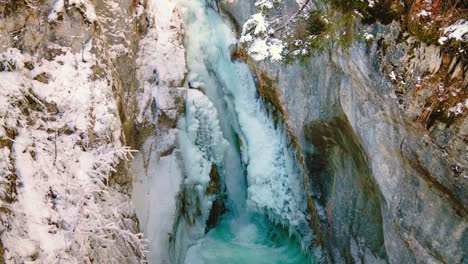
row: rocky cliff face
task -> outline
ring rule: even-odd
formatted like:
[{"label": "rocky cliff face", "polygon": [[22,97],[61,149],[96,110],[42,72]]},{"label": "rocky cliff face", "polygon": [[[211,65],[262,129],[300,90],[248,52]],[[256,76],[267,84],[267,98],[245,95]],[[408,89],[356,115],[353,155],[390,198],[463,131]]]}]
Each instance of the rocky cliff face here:
[{"label": "rocky cliff face", "polygon": [[[402,263],[462,263],[464,258],[464,245],[463,238],[466,234],[466,169],[466,109],[459,116],[437,107],[446,97],[438,93],[437,86],[446,85],[445,90],[450,90],[464,105],[466,98],[466,67],[462,58],[447,54],[438,47],[419,42],[402,31],[397,21],[386,26],[376,23],[369,26],[357,25],[360,30],[365,29],[379,37],[369,41],[354,41],[348,49],[333,46],[325,53],[300,62],[284,65],[268,63],[251,63],[257,72],[263,72],[272,79],[286,110],[288,119],[305,159],[311,192],[319,210],[321,242],[327,247],[329,260],[339,263],[372,263],[379,262]],[[239,24],[243,23],[255,9],[252,1],[239,1],[234,4],[222,4],[223,10]],[[288,3],[285,13],[293,13],[298,7]],[[421,85],[421,80],[430,78],[439,80]],[[406,36],[404,41],[398,41],[399,34]]]},{"label": "rocky cliff face", "polygon": [[[145,1],[61,0],[25,1],[0,1],[0,213],[1,263],[21,263],[25,261],[40,263],[137,263],[144,260],[148,244],[139,233],[141,228],[150,240],[148,258],[171,264],[174,260],[174,226],[178,218],[184,217],[184,205],[177,206],[176,199],[184,173],[177,143],[177,121],[184,110],[184,88],[186,70],[183,29],[179,12],[172,1],[160,1],[161,5],[151,5]],[[467,165],[466,145],[467,131],[466,113],[467,81],[466,58],[418,40],[396,23],[355,25],[357,31],[364,30],[375,36],[368,40],[354,40],[348,48],[332,46],[325,52],[299,62],[284,64],[248,61],[260,81],[259,92],[276,118],[283,118],[306,172],[308,203],[317,244],[326,250],[323,262],[350,263],[463,263],[465,259]],[[254,0],[221,1],[220,7],[237,28],[255,11]],[[214,166],[208,192],[220,193],[219,177]],[[287,1],[285,11],[291,13],[298,8],[294,1]],[[130,165],[131,149],[140,150]]]},{"label": "rocky cliff face", "polygon": [[37,263],[138,263],[145,259],[146,242],[139,231],[138,223],[130,196],[132,176],[128,169],[132,151],[126,146],[137,147],[139,130],[134,127],[140,110],[137,103],[137,82],[135,71],[140,39],[147,31],[146,1],[29,1],[17,0],[0,2],[0,80],[0,108],[1,242],[1,262],[12,263],[32,262]]},{"label": "rocky cliff face", "polygon": [[148,32],[141,42],[137,63],[136,73],[139,84],[137,104],[139,111],[136,117],[136,124],[132,129],[139,153],[135,155],[132,165],[132,172],[134,176],[132,199],[135,205],[142,230],[150,241],[149,246],[148,259],[150,263],[175,263],[171,257],[173,250],[172,245],[174,241],[176,220],[180,217],[177,213],[183,205],[178,198],[184,174],[181,158],[181,151],[177,144],[177,137],[178,131],[177,124],[179,117],[185,112],[185,93],[184,84],[186,76],[186,71],[185,49],[183,45],[184,31],[180,12],[173,1],[153,1],[148,3],[147,10],[151,18]]}]

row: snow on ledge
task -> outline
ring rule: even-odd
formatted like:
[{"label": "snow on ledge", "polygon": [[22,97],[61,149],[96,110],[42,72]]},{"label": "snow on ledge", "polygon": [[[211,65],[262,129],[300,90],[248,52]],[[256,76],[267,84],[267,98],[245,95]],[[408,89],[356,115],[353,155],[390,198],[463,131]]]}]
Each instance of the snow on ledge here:
[{"label": "snow on ledge", "polygon": [[442,31],[443,29],[443,36],[438,40],[439,44],[443,45],[444,44],[450,39],[454,39],[457,41],[464,42],[468,42],[468,21],[463,19],[462,19],[460,20],[459,20],[453,24],[445,28],[441,29]]}]

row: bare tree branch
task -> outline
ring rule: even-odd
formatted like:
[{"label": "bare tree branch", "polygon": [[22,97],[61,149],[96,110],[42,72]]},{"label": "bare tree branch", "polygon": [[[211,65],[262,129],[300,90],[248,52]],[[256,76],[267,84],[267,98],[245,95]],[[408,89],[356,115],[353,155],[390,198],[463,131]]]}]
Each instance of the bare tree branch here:
[{"label": "bare tree branch", "polygon": [[291,21],[301,13],[303,12],[303,11],[310,1],[311,0],[306,0],[299,10],[294,14],[280,27],[276,29],[274,29],[274,32],[280,31],[281,30],[287,26]]}]

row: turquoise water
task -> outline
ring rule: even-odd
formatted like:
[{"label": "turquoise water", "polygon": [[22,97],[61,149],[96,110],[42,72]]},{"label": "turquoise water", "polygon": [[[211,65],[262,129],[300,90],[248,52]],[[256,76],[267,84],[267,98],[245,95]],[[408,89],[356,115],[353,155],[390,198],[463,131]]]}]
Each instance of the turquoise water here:
[{"label": "turquoise water", "polygon": [[231,214],[227,214],[221,221],[218,226],[209,232],[193,246],[188,250],[185,263],[198,264],[220,264],[224,263],[237,264],[255,263],[258,264],[293,264],[308,263],[308,257],[303,255],[299,242],[289,237],[289,233],[280,226],[270,223],[266,217],[259,215],[252,215],[245,219],[234,218]]}]

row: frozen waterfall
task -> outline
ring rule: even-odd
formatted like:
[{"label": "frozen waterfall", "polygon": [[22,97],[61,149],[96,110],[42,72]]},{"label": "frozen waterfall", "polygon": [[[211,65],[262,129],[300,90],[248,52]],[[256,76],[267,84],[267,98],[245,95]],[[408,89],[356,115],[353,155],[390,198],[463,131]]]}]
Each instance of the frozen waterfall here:
[{"label": "frozen waterfall", "polygon": [[[186,172],[185,186],[189,204],[200,207],[187,209],[190,216],[198,215],[199,220],[182,221],[179,225],[176,238],[186,242],[176,241],[176,262],[183,262],[189,264],[206,263],[310,263],[309,256],[304,255],[299,242],[290,235],[298,228],[307,225],[305,214],[306,208],[302,172],[295,159],[293,150],[289,148],[289,138],[281,124],[276,127],[257,92],[253,75],[245,63],[231,60],[232,47],[236,44],[236,39],[228,23],[204,0],[180,0],[185,25],[189,89],[186,98],[186,118],[180,122],[181,132],[179,136]],[[225,203],[227,211],[213,229],[207,231],[204,226],[214,199],[204,193],[210,180],[210,172],[213,166],[217,167],[227,195]],[[193,223],[197,228],[190,227]]]}]

